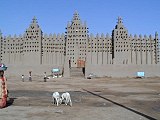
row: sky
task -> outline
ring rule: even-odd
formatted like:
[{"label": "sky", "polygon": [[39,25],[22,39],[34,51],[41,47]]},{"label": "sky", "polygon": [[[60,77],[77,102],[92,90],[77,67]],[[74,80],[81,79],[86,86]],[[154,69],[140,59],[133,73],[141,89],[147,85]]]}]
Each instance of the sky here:
[{"label": "sky", "polygon": [[68,21],[72,20],[74,12],[77,11],[79,14],[80,18],[83,22],[86,21],[89,29],[89,34],[91,33],[95,34],[99,33],[99,34],[103,33],[105,34],[109,33],[110,35],[116,24],[118,16],[122,17],[124,25],[127,29],[129,34],[145,35],[149,36],[150,34],[154,36],[156,31],[160,34],[160,0],[0,0],[0,29],[3,35],[3,36],[24,34],[25,31],[29,26],[34,16],[37,18],[38,23],[42,30],[44,34],[57,33],[55,34],[61,33],[65,33],[65,29],[67,25]]}]

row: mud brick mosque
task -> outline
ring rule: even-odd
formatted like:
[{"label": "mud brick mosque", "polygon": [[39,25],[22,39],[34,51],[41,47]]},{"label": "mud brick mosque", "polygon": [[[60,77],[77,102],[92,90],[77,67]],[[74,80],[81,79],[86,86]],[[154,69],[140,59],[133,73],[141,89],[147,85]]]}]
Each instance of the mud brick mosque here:
[{"label": "mud brick mosque", "polygon": [[[64,77],[68,77],[77,76],[78,73],[86,77],[90,74],[94,74],[98,77],[135,77],[137,74],[137,72],[144,72],[146,77],[153,77],[157,76],[160,77],[160,47],[158,35],[157,31],[154,36],[131,35],[125,27],[121,17],[119,17],[116,25],[111,34],[95,34],[97,35],[89,34],[89,30],[86,23],[81,21],[78,12],[76,11],[73,16],[72,20],[67,24],[66,28],[66,32],[61,34],[43,34],[42,30],[38,24],[37,19],[34,17],[31,23],[24,33],[23,35],[5,36],[0,31],[0,47],[1,51],[0,62],[4,63],[8,66],[7,75],[15,75],[28,74],[28,71],[32,71],[32,74],[35,75],[43,74],[45,70],[45,72],[50,73],[52,68],[59,68],[63,73]],[[73,73],[77,71],[77,74]]]}]

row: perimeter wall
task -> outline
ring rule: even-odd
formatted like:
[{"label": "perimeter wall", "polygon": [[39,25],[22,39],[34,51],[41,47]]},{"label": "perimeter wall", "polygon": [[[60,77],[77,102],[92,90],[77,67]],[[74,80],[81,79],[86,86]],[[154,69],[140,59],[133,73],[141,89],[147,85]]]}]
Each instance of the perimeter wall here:
[{"label": "perimeter wall", "polygon": [[85,73],[85,77],[89,76],[90,73],[94,74],[97,77],[137,77],[137,72],[144,72],[145,77],[160,77],[160,65],[154,64],[156,65],[116,65],[112,64],[104,65],[100,65],[86,64]]}]

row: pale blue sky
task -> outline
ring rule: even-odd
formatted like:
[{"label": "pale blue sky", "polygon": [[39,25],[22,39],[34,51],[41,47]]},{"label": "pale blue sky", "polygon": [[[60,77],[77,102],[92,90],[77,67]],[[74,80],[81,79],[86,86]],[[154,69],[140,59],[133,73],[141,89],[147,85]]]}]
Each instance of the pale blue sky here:
[{"label": "pale blue sky", "polygon": [[71,20],[76,9],[79,14],[82,21],[86,21],[89,28],[89,33],[97,34],[98,33],[102,33],[106,34],[107,33],[111,34],[111,32],[115,26],[117,21],[118,16],[122,16],[125,27],[128,29],[129,34],[143,34],[150,35],[150,34],[154,35],[156,30],[160,34],[160,0],[0,0],[0,29],[4,35],[23,34],[27,27],[28,28],[31,21],[34,16],[38,19],[38,23],[42,29],[43,33],[64,33],[68,21],[72,21]]}]

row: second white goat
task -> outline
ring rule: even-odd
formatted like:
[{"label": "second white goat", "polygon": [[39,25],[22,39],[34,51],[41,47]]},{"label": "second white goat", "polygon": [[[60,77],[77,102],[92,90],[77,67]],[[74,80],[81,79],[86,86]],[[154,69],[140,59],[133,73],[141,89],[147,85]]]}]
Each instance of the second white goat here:
[{"label": "second white goat", "polygon": [[64,101],[65,105],[68,105],[68,103],[71,107],[72,105],[72,103],[70,95],[68,92],[66,92],[62,94],[61,97],[62,101]]}]

